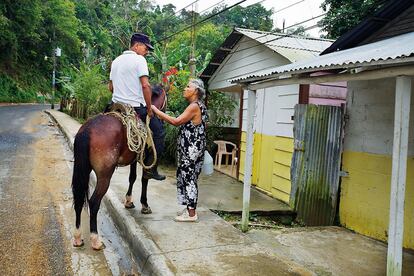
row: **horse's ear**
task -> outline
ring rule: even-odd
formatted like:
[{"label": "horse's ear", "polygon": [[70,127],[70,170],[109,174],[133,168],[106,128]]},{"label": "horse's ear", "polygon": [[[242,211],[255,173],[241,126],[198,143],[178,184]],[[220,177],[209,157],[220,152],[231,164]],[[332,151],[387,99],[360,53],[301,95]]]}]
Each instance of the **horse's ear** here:
[{"label": "horse's ear", "polygon": [[170,83],[168,82],[162,85],[164,89],[165,92],[168,93],[170,89]]}]

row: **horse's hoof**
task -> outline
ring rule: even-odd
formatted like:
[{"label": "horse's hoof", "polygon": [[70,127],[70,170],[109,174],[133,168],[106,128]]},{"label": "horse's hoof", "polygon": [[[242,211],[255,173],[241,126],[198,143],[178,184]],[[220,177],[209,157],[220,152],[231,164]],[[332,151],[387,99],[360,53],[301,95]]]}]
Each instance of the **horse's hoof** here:
[{"label": "horse's hoof", "polygon": [[77,247],[83,247],[84,245],[84,240],[82,239],[79,244],[78,242],[77,244],[76,240],[72,240],[74,241],[72,243],[73,247],[79,248]]},{"label": "horse's hoof", "polygon": [[151,208],[149,206],[147,207],[142,207],[141,212],[143,214],[151,214],[152,212]]},{"label": "horse's hoof", "polygon": [[93,247],[92,248],[93,250],[98,251],[102,250],[106,248],[105,244],[102,242],[101,241],[101,245],[98,247],[97,248]]},{"label": "horse's hoof", "polygon": [[124,207],[127,209],[131,209],[136,207],[135,206],[133,202],[127,202],[129,203],[125,203]]}]

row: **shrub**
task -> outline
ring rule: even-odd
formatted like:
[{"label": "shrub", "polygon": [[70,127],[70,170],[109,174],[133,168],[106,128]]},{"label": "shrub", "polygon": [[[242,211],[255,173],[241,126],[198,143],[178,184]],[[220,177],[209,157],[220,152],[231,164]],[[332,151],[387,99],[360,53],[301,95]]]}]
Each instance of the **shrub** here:
[{"label": "shrub", "polygon": [[13,102],[17,103],[22,102],[35,102],[37,97],[35,89],[30,87],[25,89],[20,88],[16,81],[10,77],[4,74],[0,74],[0,102]]},{"label": "shrub", "polygon": [[67,108],[70,115],[75,116],[82,119],[86,119],[103,111],[111,96],[106,84],[104,83],[105,77],[101,71],[100,65],[90,65],[82,64],[79,69],[74,68],[67,73],[69,76],[68,80],[62,80],[64,92],[63,98],[70,99],[71,104]]}]

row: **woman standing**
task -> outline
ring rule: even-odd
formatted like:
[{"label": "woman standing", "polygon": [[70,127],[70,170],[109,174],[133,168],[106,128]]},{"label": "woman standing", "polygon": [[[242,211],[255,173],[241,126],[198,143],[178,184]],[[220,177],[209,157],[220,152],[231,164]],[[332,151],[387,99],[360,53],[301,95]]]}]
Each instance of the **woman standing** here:
[{"label": "woman standing", "polygon": [[177,176],[177,195],[178,203],[186,206],[182,213],[174,219],[179,222],[196,222],[198,218],[196,211],[198,196],[198,187],[197,182],[202,166],[204,158],[204,153],[206,145],[206,129],[207,111],[205,106],[201,101],[205,94],[204,83],[199,79],[191,79],[188,84],[183,93],[184,98],[190,103],[183,113],[176,118],[170,116],[159,110],[154,106],[151,107],[156,115],[163,120],[175,126],[180,126],[177,144],[177,154],[178,164],[176,176]]}]

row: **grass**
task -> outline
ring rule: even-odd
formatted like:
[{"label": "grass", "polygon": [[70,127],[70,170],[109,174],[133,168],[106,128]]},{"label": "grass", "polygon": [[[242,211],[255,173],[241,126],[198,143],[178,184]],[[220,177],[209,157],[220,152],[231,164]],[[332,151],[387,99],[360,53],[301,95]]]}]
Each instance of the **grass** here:
[{"label": "grass", "polygon": [[[288,215],[274,215],[270,216],[266,215],[260,215],[256,213],[250,213],[249,220],[249,228],[254,229],[280,229],[298,227],[302,227],[303,225],[294,221],[292,217]],[[212,210],[212,211],[231,224],[235,227],[239,229],[241,228],[241,214],[237,214],[221,211]]]}]

